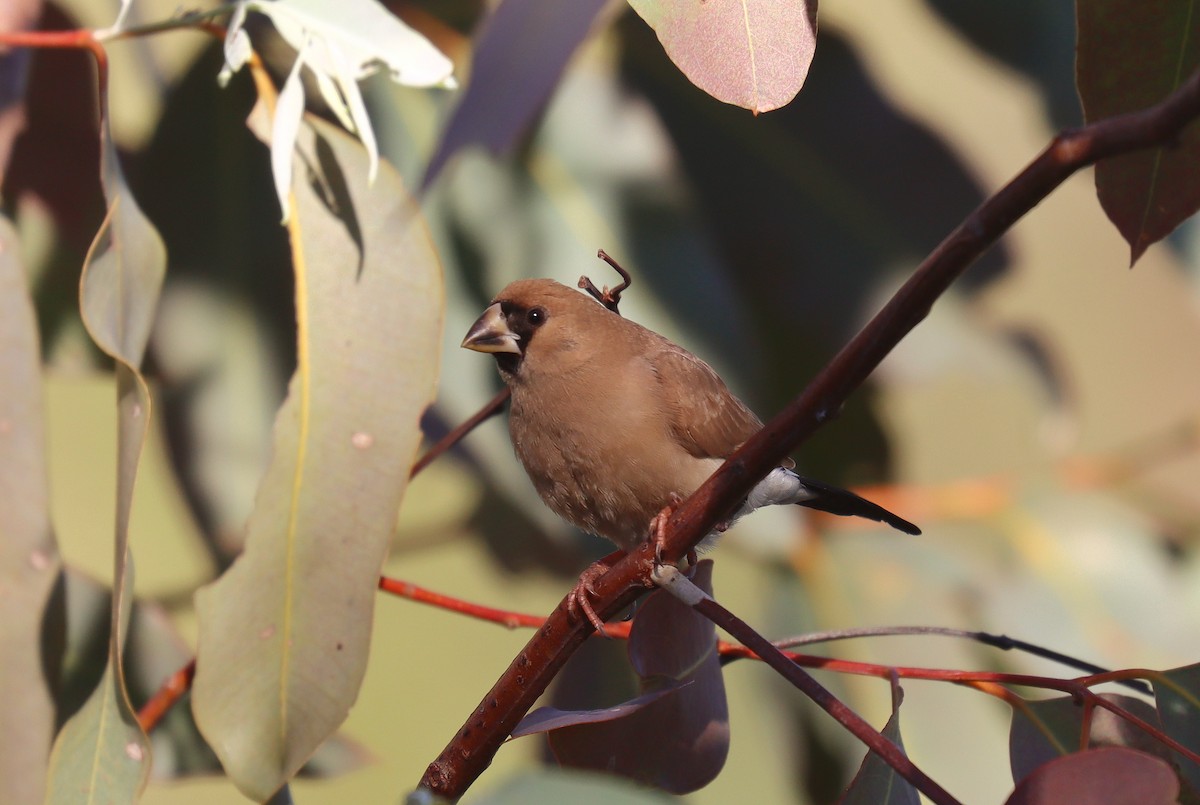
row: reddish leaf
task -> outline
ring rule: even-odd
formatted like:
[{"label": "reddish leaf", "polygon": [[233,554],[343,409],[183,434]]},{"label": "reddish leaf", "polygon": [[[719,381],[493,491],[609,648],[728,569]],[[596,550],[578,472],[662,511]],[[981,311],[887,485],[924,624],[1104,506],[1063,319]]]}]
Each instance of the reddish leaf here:
[{"label": "reddish leaf", "polygon": [[512,739],[540,733],[545,733],[566,727],[607,722],[628,716],[677,689],[680,685],[675,685],[642,695],[612,707],[588,710],[566,710],[549,706],[539,708],[527,714],[511,733]]},{"label": "reddish leaf", "polygon": [[707,0],[703,2],[680,2],[676,0],[630,0],[630,5],[655,31],[669,57],[692,82],[718,100],[746,108],[756,113],[772,110],[788,104],[804,84],[816,47],[816,0]]},{"label": "reddish leaf", "polygon": [[1041,766],[1021,782],[1005,805],[1059,805],[1064,802],[1079,805],[1173,805],[1177,800],[1180,785],[1170,766],[1162,760],[1135,750],[1117,747],[1109,747],[1068,755]]},{"label": "reddish leaf", "polygon": [[[1076,78],[1086,120],[1090,123],[1111,116],[1141,109],[1159,102],[1200,66],[1200,13],[1194,0],[1077,0],[1078,33]],[[1096,169],[1097,193],[1104,210],[1130,245],[1132,265],[1152,243],[1159,241],[1200,207],[1200,126],[1188,126],[1174,146],[1141,151],[1099,162]]]},{"label": "reddish leaf", "polygon": [[[643,687],[661,685],[660,680],[687,680],[715,650],[715,629],[712,622],[686,608],[673,596],[665,592],[649,595],[640,606],[631,629],[628,648],[631,663],[643,683]],[[711,595],[712,560],[705,560],[698,565],[691,581]]]},{"label": "reddish leaf", "polygon": [[[616,707],[599,710],[569,712],[544,708],[525,718],[512,735],[516,736],[546,730],[552,751],[562,765],[619,774],[679,795],[696,790],[714,779],[724,765],[729,739],[728,712],[713,625],[664,591],[657,591],[641,606],[633,625],[629,648],[632,661],[642,678],[643,695]],[[711,560],[698,566],[693,582],[711,594]]]}]

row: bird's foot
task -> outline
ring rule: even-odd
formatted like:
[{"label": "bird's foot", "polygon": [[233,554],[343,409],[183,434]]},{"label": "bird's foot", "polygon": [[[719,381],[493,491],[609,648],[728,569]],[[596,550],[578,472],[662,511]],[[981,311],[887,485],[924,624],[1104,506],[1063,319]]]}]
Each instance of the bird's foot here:
[{"label": "bird's foot", "polygon": [[[683,501],[682,497],[676,493],[671,493],[669,501],[652,520],[650,526],[650,539],[654,548],[655,560],[658,565],[663,565],[662,553],[665,542],[667,523]],[[689,558],[694,557],[694,551],[689,551]]]},{"label": "bird's foot", "polygon": [[580,575],[579,579],[566,598],[567,613],[574,621],[584,616],[602,637],[610,638],[603,621],[598,616],[588,598],[596,596],[594,584],[609,571],[614,564],[626,555],[623,550],[618,550],[592,563]]}]

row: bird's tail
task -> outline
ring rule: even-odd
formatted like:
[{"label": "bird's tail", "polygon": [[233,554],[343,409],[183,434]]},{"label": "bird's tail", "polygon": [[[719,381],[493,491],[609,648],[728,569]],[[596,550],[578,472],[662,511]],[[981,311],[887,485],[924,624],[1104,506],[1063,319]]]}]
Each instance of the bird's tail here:
[{"label": "bird's tail", "polygon": [[807,492],[809,496],[794,502],[798,505],[840,516],[855,516],[883,523],[910,535],[920,535],[921,531],[917,526],[874,503],[850,491],[797,475],[803,492]]}]

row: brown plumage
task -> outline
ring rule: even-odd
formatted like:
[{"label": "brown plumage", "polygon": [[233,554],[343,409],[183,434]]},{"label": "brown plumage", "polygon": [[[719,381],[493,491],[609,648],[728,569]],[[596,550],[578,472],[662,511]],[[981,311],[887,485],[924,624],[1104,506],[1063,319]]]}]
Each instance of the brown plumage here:
[{"label": "brown plumage", "polygon": [[[517,455],[546,506],[580,529],[607,538],[626,550],[648,537],[651,520],[676,496],[686,497],[699,487],[733,451],[763,425],[705,362],[659,335],[616,314],[581,293],[548,279],[518,280],[505,288],[469,331],[461,346],[494,355],[504,382],[511,388],[510,432]],[[839,514],[854,515],[885,522],[907,533],[920,533],[915,526],[852,493],[797,476],[787,464],[758,485],[739,514],[768,504],[795,503]]]}]

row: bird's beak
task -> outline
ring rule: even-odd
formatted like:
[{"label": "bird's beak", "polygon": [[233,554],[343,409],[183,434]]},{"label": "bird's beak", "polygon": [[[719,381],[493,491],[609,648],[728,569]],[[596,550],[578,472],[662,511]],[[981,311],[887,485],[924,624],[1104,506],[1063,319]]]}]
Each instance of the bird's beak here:
[{"label": "bird's beak", "polygon": [[496,303],[489,306],[471,327],[462,342],[461,347],[485,353],[509,353],[520,354],[519,335],[510,330],[503,315],[500,303]]}]

